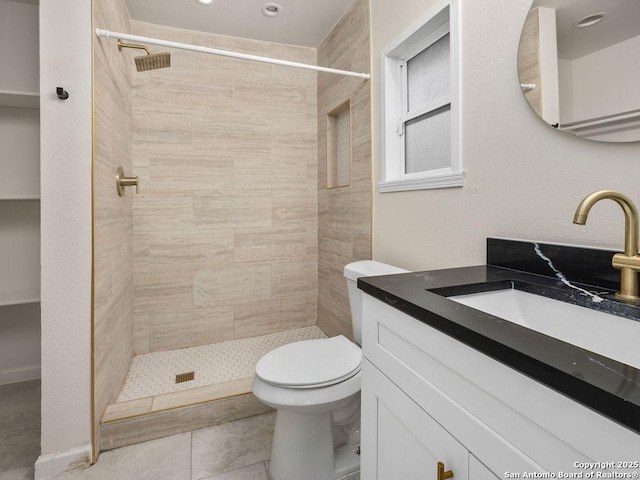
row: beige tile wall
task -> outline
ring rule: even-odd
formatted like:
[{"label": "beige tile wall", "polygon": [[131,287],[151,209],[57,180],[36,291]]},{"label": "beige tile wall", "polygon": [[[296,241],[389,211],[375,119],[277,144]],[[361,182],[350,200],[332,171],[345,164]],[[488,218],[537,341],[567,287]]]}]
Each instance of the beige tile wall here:
[{"label": "beige tile wall", "polygon": [[[343,334],[352,339],[352,331],[346,283],[342,273],[344,265],[354,260],[371,259],[371,134],[370,111],[370,82],[354,78],[325,74],[318,74],[318,203],[319,216],[318,289],[317,325],[329,336]],[[369,17],[369,0],[358,0],[349,12],[341,20],[318,48],[318,65],[361,72],[370,72]],[[327,190],[326,149],[326,114],[349,98],[351,105],[351,186]]]},{"label": "beige tile wall", "polygon": [[[94,156],[93,160],[94,232],[94,337],[95,432],[99,435],[98,423],[107,405],[115,402],[126,377],[133,355],[133,266],[131,260],[133,256],[133,222],[132,195],[130,189],[125,197],[118,197],[115,186],[116,168],[121,165],[127,173],[131,172],[132,130],[131,56],[126,52],[121,53],[113,40],[95,38],[94,49]],[[130,31],[129,17],[123,0],[96,0],[93,6],[94,24],[102,28],[123,32]]]},{"label": "beige tile wall", "polygon": [[[317,107],[316,76],[314,72],[172,49],[171,68],[142,73],[133,72],[133,170],[140,178],[140,194],[133,199],[134,219],[135,352],[139,353],[192,346],[270,333],[315,324],[317,289]],[[131,21],[134,34],[309,63],[316,62],[315,49],[280,45],[158,26]],[[164,50],[160,47],[151,47],[155,53]]]}]

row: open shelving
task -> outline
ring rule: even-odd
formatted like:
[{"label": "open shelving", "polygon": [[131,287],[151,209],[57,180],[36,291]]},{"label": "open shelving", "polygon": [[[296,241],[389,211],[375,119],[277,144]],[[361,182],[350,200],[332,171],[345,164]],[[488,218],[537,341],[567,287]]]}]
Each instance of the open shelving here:
[{"label": "open shelving", "polygon": [[0,89],[0,107],[17,108],[22,108],[39,109],[39,93],[5,90]]},{"label": "open shelving", "polygon": [[0,81],[0,190],[0,290],[0,385],[38,378],[40,369],[40,133],[39,56],[39,7],[35,2],[0,0],[0,32],[12,41],[0,43],[0,62],[11,67],[4,69]]},{"label": "open shelving", "polygon": [[15,305],[27,304],[32,303],[36,303],[40,302],[40,291],[35,289],[31,290],[27,290],[11,292],[0,292],[0,307],[4,306]]}]

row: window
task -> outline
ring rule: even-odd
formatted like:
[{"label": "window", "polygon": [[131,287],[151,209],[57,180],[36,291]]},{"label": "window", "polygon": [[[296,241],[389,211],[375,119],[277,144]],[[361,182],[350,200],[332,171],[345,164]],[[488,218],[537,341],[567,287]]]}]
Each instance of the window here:
[{"label": "window", "polygon": [[382,192],[462,186],[464,177],[459,156],[457,38],[454,3],[446,2],[433,10],[420,22],[385,49],[382,53],[383,92],[382,125],[383,130],[382,169],[383,177],[377,187]]}]

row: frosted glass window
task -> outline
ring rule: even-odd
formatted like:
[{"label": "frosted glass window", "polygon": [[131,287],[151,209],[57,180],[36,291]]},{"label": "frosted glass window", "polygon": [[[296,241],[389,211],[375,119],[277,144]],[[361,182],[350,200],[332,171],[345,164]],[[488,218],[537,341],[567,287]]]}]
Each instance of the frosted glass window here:
[{"label": "frosted glass window", "polygon": [[409,111],[432,104],[435,100],[450,97],[450,34],[446,35],[418,54],[407,61],[407,107]]},{"label": "frosted glass window", "polygon": [[405,173],[409,174],[419,172],[444,168],[451,166],[451,109],[449,105],[418,117],[405,123]]},{"label": "frosted glass window", "polygon": [[382,136],[381,181],[377,184],[379,193],[424,189],[458,187],[463,185],[465,175],[462,165],[459,147],[460,143],[459,40],[459,0],[444,0],[425,13],[422,25],[413,25],[381,50],[382,120],[381,124]]}]

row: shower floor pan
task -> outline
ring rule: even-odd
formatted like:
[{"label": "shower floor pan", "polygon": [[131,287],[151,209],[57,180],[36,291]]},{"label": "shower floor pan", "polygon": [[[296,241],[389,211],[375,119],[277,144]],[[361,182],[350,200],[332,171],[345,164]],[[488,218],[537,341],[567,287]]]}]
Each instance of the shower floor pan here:
[{"label": "shower floor pan", "polygon": [[[327,337],[316,325],[272,334],[170,351],[149,353],[134,357],[126,380],[117,402],[108,406],[101,420],[100,435],[100,450],[107,450],[140,442],[232,421],[273,411],[256,399],[251,392],[251,384],[256,363],[263,355],[280,346],[297,341]],[[176,382],[177,377],[183,375],[188,380]]]}]

